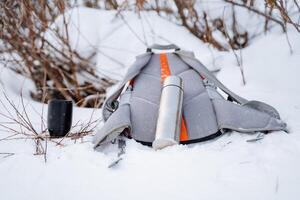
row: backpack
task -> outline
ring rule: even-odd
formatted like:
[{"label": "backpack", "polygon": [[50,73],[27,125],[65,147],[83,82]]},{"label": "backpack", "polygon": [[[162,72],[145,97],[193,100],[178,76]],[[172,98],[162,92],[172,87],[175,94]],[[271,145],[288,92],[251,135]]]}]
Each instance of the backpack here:
[{"label": "backpack", "polygon": [[192,52],[180,50],[176,45],[153,45],[147,52],[137,57],[135,62],[128,70],[125,76],[116,89],[104,102],[102,113],[103,114],[104,124],[94,137],[93,140],[95,147],[109,143],[115,139],[121,134],[147,145],[151,145],[155,138],[155,131],[162,87],[162,81],[166,76],[173,75],[179,76],[183,82],[183,91],[182,124],[180,139],[180,143],[186,144],[208,140],[219,136],[228,131],[232,130],[245,133],[263,132],[283,130],[287,131],[286,125],[280,118],[280,116],[276,109],[265,103],[257,101],[249,101],[239,96],[231,91],[226,87],[200,62],[195,58]]}]

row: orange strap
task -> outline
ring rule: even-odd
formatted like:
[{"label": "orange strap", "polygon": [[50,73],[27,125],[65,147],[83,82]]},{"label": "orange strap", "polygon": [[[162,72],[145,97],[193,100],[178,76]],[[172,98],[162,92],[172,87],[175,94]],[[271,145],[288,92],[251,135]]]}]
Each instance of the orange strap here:
[{"label": "orange strap", "polygon": [[180,141],[187,141],[188,139],[188,135],[186,127],[184,118],[182,116],[182,124],[181,128]]},{"label": "orange strap", "polygon": [[[170,76],[170,69],[168,64],[167,55],[165,53],[161,53],[163,54],[160,54],[161,73],[161,83],[162,81],[162,84],[166,77]],[[188,135],[186,127],[184,118],[182,116],[182,124],[181,128],[180,141],[187,141],[188,139]]]},{"label": "orange strap", "polygon": [[164,81],[166,77],[170,76],[171,72],[170,74],[170,69],[168,63],[167,56],[164,52],[163,54],[160,54],[160,58],[161,70],[161,82],[163,82]]}]

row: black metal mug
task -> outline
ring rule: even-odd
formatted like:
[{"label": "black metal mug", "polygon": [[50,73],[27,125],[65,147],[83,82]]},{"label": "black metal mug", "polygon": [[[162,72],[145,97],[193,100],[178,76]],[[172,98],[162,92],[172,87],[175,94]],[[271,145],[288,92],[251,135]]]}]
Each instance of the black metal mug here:
[{"label": "black metal mug", "polygon": [[63,137],[70,131],[72,123],[72,116],[73,106],[72,101],[66,100],[60,100],[54,99],[56,100],[51,100],[48,105],[48,115],[47,122],[48,130],[50,134],[51,137]]}]

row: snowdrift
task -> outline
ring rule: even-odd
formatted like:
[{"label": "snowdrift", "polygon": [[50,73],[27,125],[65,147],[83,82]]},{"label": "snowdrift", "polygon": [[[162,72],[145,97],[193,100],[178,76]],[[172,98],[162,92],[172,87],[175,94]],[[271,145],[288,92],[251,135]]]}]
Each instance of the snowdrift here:
[{"label": "snowdrift", "polygon": [[[78,49],[83,55],[88,56],[96,49],[97,53],[94,60],[100,73],[118,79],[138,54],[144,52],[147,44],[155,43],[174,43],[181,47],[195,52],[198,59],[211,69],[218,67],[222,70],[216,75],[223,83],[235,92],[249,99],[261,100],[271,104],[279,111],[283,120],[289,125],[290,133],[278,132],[266,135],[264,139],[252,143],[246,142],[257,135],[247,135],[234,132],[208,142],[191,145],[178,145],[157,152],[132,140],[127,140],[126,154],[120,164],[112,170],[106,167],[116,158],[117,150],[113,145],[104,152],[93,152],[90,136],[86,136],[82,141],[64,141],[65,146],[58,146],[48,142],[47,164],[42,157],[33,155],[35,145],[32,140],[0,140],[0,152],[11,152],[15,154],[8,157],[0,155],[0,187],[1,199],[70,199],[74,200],[98,198],[105,199],[226,199],[298,199],[300,194],[300,125],[299,121],[300,111],[299,65],[300,61],[300,35],[290,30],[289,37],[292,44],[293,54],[291,54],[285,35],[276,31],[256,39],[253,44],[241,52],[246,83],[243,87],[239,66],[232,52],[218,52],[205,45],[181,27],[173,24],[151,13],[142,13],[145,20],[141,21],[134,13],[123,13],[124,20],[115,17],[115,12],[100,11],[83,8],[77,8],[69,11],[73,25],[71,27],[73,48]],[[0,79],[5,90],[11,99],[20,107],[20,87],[23,86],[26,107],[30,117],[36,126],[40,126],[41,111],[44,106],[43,116],[47,115],[47,106],[29,100],[28,93],[31,83],[1,67]],[[75,108],[73,122],[88,121],[94,110]],[[0,129],[0,139],[10,134]],[[96,110],[92,118],[100,118],[100,111]],[[5,99],[1,92],[0,99],[5,103]],[[2,103],[0,111],[6,112]],[[0,122],[5,122],[4,118],[0,115]]]}]

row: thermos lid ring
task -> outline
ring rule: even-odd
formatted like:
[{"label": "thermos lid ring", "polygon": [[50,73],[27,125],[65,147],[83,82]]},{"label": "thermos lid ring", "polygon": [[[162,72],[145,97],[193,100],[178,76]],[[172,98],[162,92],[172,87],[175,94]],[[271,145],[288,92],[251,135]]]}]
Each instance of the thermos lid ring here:
[{"label": "thermos lid ring", "polygon": [[168,76],[164,81],[163,86],[164,87],[171,85],[176,86],[182,88],[183,86],[183,82],[181,78],[177,76],[171,75],[172,76]]}]

